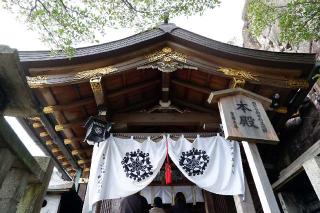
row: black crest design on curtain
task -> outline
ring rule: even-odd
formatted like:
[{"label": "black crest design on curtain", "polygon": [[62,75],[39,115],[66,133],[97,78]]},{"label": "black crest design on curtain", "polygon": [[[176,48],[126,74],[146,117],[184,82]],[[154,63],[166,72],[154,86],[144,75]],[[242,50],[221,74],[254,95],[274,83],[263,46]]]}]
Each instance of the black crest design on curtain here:
[{"label": "black crest design on curtain", "polygon": [[194,148],[191,150],[186,152],[182,152],[182,155],[180,156],[179,163],[182,167],[188,174],[190,176],[202,175],[204,172],[209,162],[209,157],[204,150],[199,150]]},{"label": "black crest design on curtain", "polygon": [[153,174],[152,170],[153,166],[151,164],[149,156],[149,153],[145,153],[139,149],[135,150],[137,151],[127,152],[121,163],[126,174],[126,176],[134,180],[139,182],[139,181],[143,180]]}]

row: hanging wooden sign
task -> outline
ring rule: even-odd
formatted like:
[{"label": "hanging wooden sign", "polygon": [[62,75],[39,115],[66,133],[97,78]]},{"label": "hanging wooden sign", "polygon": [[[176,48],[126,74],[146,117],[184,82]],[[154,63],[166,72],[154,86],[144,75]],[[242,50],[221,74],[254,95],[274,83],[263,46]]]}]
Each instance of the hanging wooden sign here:
[{"label": "hanging wooden sign", "polygon": [[278,137],[265,111],[264,106],[268,107],[272,101],[263,97],[245,90],[238,88],[216,92],[211,94],[211,98],[210,103],[212,99],[218,102],[218,105],[224,132],[226,139],[233,140],[253,142],[262,143],[274,143],[279,141]]}]

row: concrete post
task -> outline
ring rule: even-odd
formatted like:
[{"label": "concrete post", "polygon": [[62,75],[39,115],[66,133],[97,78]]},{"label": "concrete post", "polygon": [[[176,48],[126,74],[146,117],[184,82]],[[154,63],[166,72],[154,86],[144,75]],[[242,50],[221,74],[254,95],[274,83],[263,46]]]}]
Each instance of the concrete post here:
[{"label": "concrete post", "polygon": [[25,192],[19,203],[17,210],[17,213],[39,213],[42,206],[43,199],[46,193],[49,182],[50,181],[53,169],[53,161],[48,157],[35,157],[36,162],[37,161],[41,168],[44,173],[44,175],[41,183],[30,183],[27,187]]},{"label": "concrete post", "polygon": [[255,143],[242,142],[243,146],[248,162],[257,190],[260,200],[263,209],[265,213],[280,213],[280,210],[278,206],[277,202],[267,175],[261,158],[257,147]]},{"label": "concrete post", "polygon": [[245,193],[244,197],[238,195],[234,196],[234,200],[237,211],[237,213],[256,213],[253,202],[249,188],[246,178],[245,179]]},{"label": "concrete post", "polygon": [[317,195],[319,200],[320,200],[320,157],[317,156],[303,163],[303,168],[304,168],[307,175]]},{"label": "concrete post", "polygon": [[27,172],[20,169],[16,169],[12,168],[7,174],[3,182],[2,186],[0,190],[0,212],[11,213],[15,213],[17,208],[18,203],[23,195],[27,185],[27,181],[29,176]]},{"label": "concrete post", "polygon": [[13,163],[15,158],[9,150],[5,148],[1,148],[0,151],[0,189],[1,187],[3,182],[11,167]]}]

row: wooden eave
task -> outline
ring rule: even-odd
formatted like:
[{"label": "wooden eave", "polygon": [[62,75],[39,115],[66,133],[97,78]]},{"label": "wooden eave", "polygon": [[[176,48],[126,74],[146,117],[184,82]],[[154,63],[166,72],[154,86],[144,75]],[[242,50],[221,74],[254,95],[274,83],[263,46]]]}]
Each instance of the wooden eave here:
[{"label": "wooden eave", "polygon": [[[159,27],[121,40],[99,45],[77,49],[74,57],[70,59],[63,55],[51,56],[50,52],[46,51],[18,52],[25,75],[31,77],[40,77],[45,76],[46,80],[45,84],[39,84],[38,88],[31,89],[33,94],[39,102],[49,121],[50,131],[54,131],[60,141],[64,141],[64,145],[69,151],[66,155],[72,155],[83,170],[89,171],[91,154],[88,145],[82,142],[85,132],[83,125],[85,121],[89,116],[97,114],[97,105],[102,105],[108,108],[108,118],[114,123],[114,132],[208,132],[217,131],[220,120],[217,105],[206,103],[211,92],[227,89],[233,86],[236,80],[240,80],[243,88],[270,99],[276,93],[280,94],[280,106],[285,109],[281,114],[275,111],[269,111],[269,115],[277,130],[281,129],[283,123],[296,109],[297,103],[300,103],[313,83],[310,77],[315,63],[315,54],[305,54],[279,53],[242,48],[215,41],[190,32],[170,24]],[[150,61],[148,57],[158,51],[162,51],[166,48],[183,55],[179,62],[181,66],[176,71],[168,73],[157,70],[147,66],[156,61]],[[159,104],[160,99],[164,102],[171,101],[171,105],[176,107],[184,113],[165,113],[161,115],[156,111],[152,113],[146,113]],[[93,72],[100,68],[107,69],[111,69],[105,74],[92,77],[83,76],[84,72]],[[48,145],[50,149],[58,153],[59,151]],[[82,78],[74,78],[81,73]]]}]

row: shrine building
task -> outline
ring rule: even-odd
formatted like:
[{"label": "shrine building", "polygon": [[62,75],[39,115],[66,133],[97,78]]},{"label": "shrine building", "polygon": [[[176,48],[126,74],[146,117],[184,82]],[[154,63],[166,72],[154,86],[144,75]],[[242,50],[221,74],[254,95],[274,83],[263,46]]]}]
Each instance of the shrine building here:
[{"label": "shrine building", "polygon": [[[42,192],[37,194],[37,202],[42,204],[52,167],[56,167],[65,180],[74,182],[73,190],[81,201],[76,203],[83,206],[83,212],[119,212],[120,203],[125,197],[138,192],[145,197],[151,208],[154,197],[161,197],[167,213],[175,204],[176,192],[183,192],[190,212],[222,213],[281,212],[320,212],[320,159],[320,134],[317,130],[320,126],[320,87],[313,77],[320,71],[314,54],[271,52],[244,48],[219,42],[188,31],[171,24],[163,24],[156,28],[116,41],[77,49],[71,58],[61,53],[54,55],[49,51],[20,51],[4,46],[0,47],[1,108],[3,115],[15,116],[39,147],[50,157],[46,180],[39,178],[37,183],[42,183]],[[39,166],[34,158],[24,150],[23,146],[2,118],[0,136],[0,153],[7,148],[12,156],[19,156],[20,167],[0,161],[0,178],[0,203],[10,199],[10,208],[3,205],[3,212],[22,212],[19,202],[24,199],[25,205],[31,205],[25,195],[32,181],[26,179],[23,186],[15,183],[20,196],[15,199],[4,193],[7,189],[6,176],[13,169],[22,169],[36,177],[42,176],[35,172],[32,165]],[[63,196],[61,202],[73,202],[74,197]],[[17,148],[12,148],[11,137],[15,137]],[[64,212],[62,208],[55,212]]]}]

